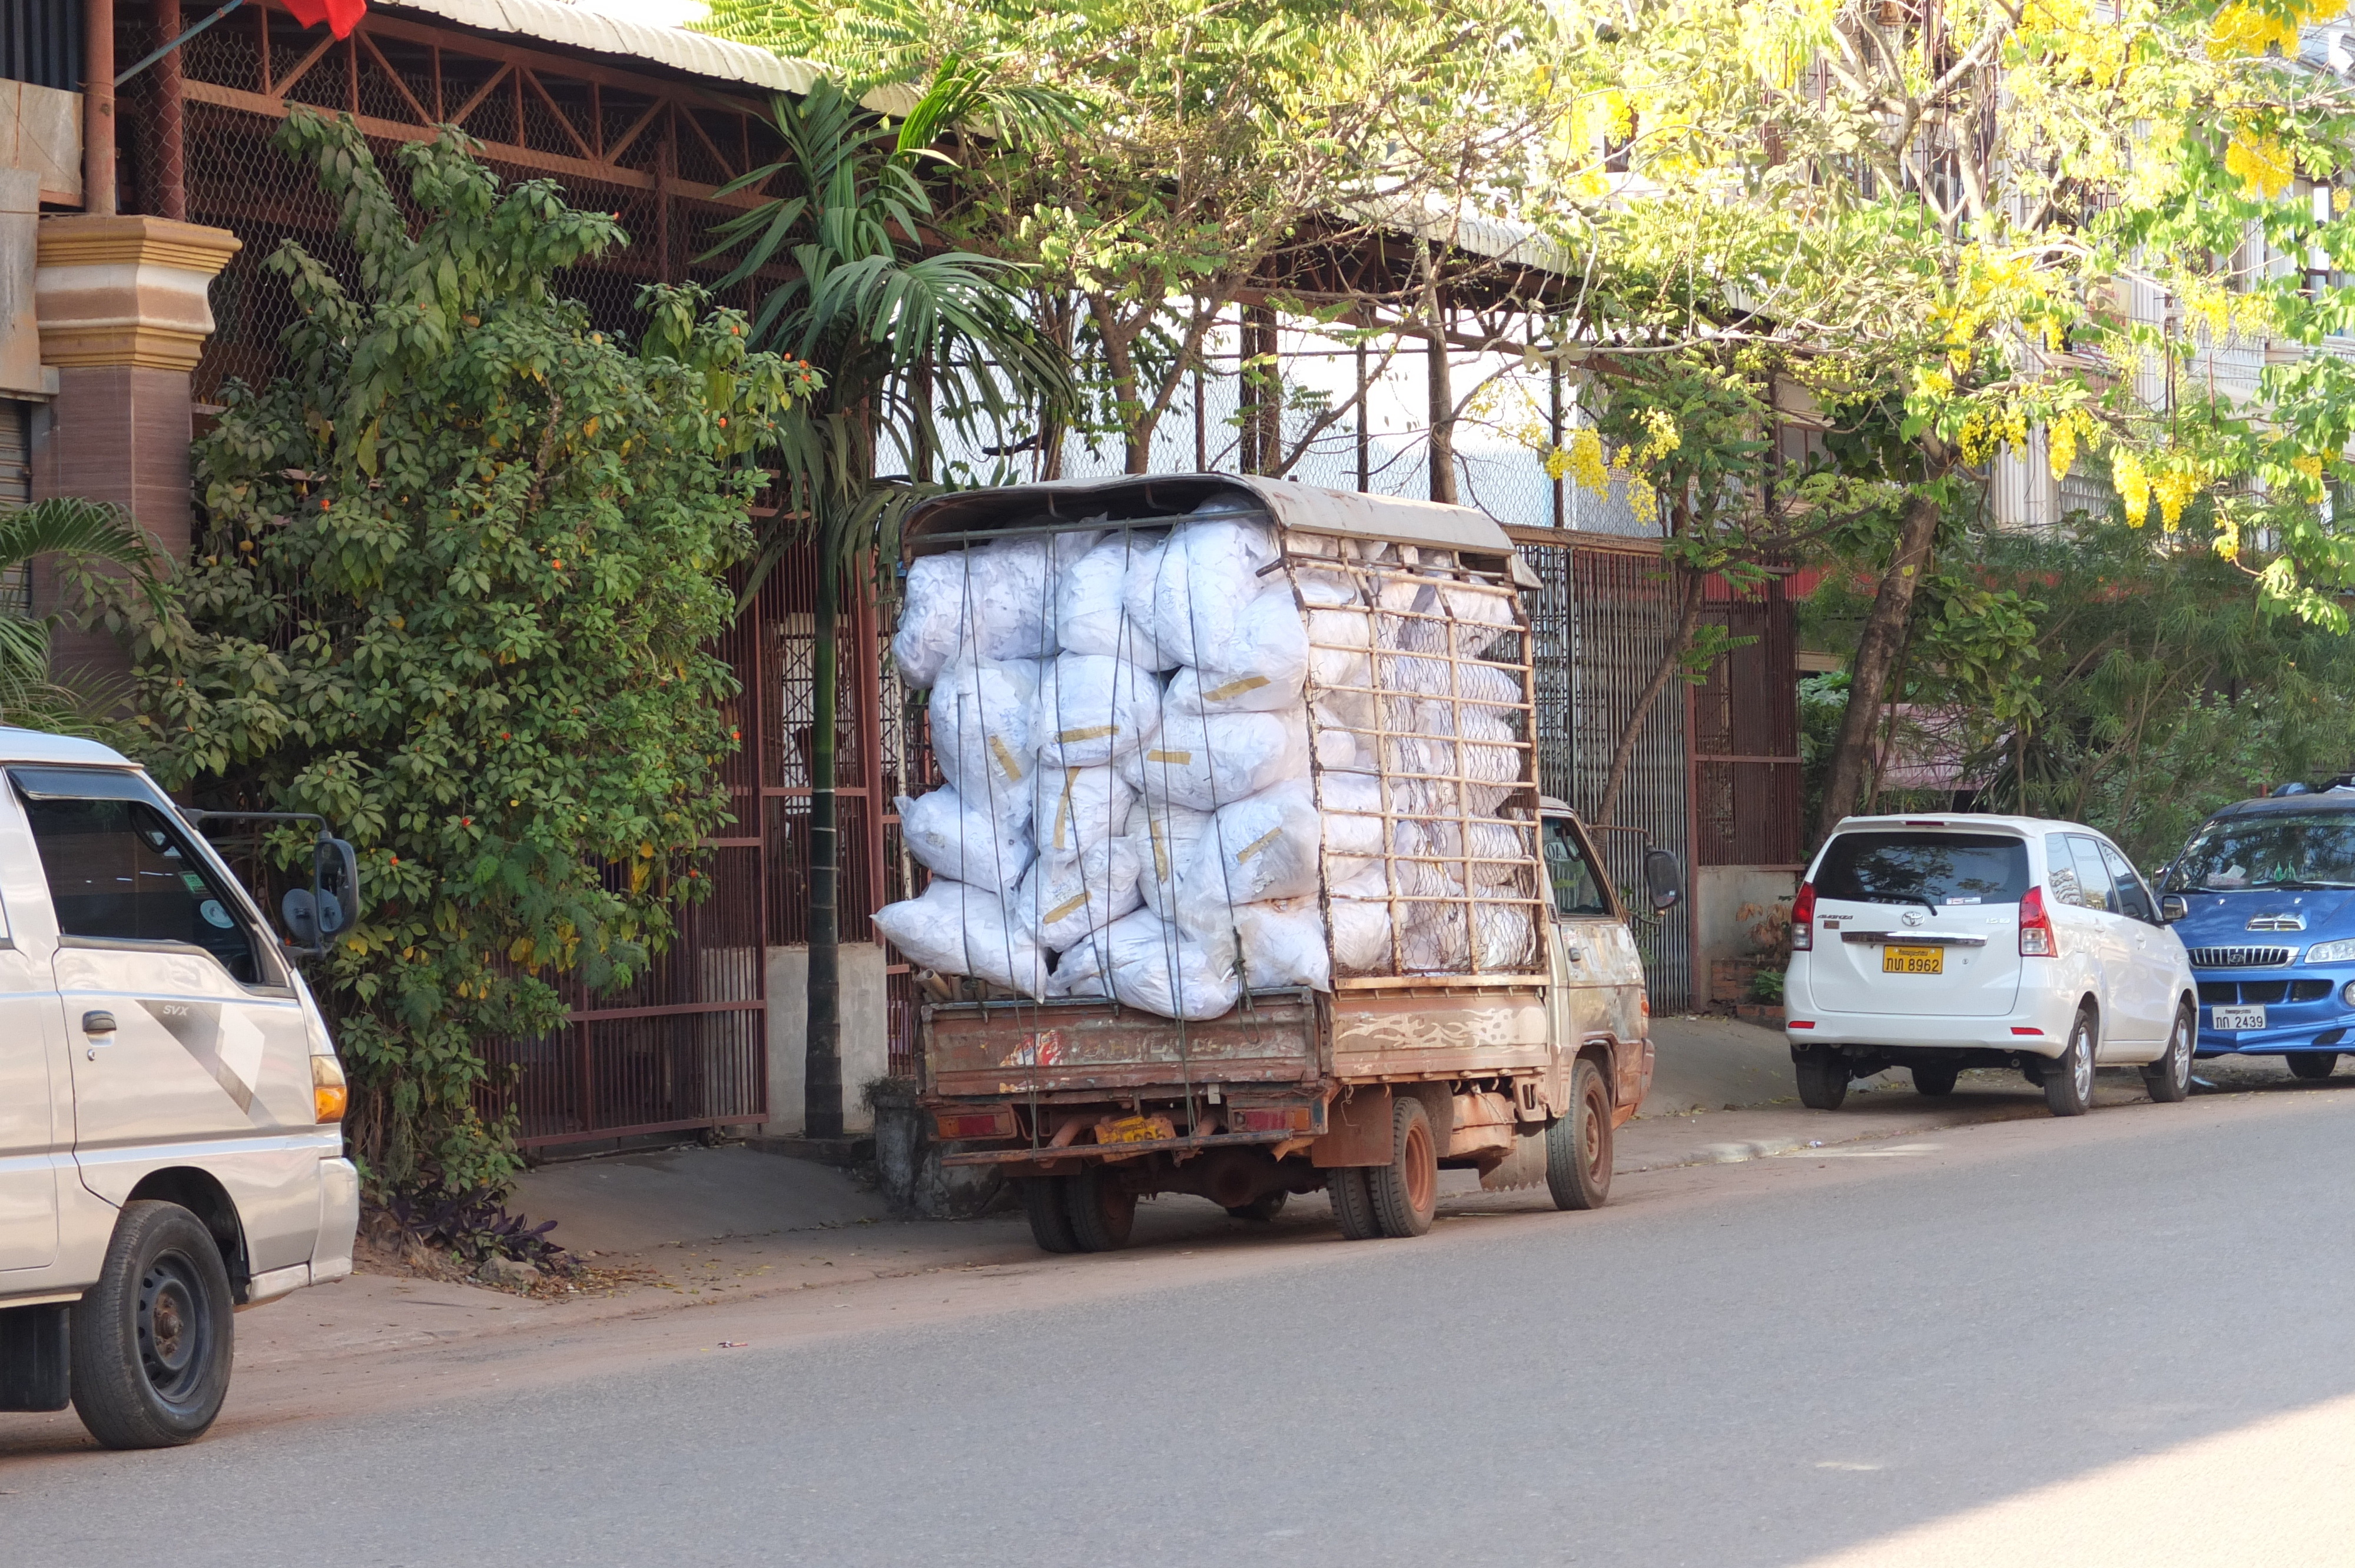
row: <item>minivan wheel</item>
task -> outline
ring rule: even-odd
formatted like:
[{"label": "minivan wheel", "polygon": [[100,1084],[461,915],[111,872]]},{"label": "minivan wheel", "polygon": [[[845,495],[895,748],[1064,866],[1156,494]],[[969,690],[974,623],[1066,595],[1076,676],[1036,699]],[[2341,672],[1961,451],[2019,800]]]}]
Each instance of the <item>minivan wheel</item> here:
[{"label": "minivan wheel", "polygon": [[2159,1060],[2142,1068],[2148,1093],[2155,1103],[2173,1103],[2184,1100],[2190,1094],[2197,1025],[2193,1011],[2188,1003],[2179,1008],[2169,1039],[2167,1052]]},{"label": "minivan wheel", "polygon": [[2286,1061],[2291,1073],[2302,1080],[2318,1080],[2328,1078],[2333,1074],[2339,1053],[2307,1051],[2286,1054]]},{"label": "minivan wheel", "polygon": [[1795,1056],[1794,1069],[1801,1103],[1809,1108],[1827,1111],[1837,1110],[1844,1101],[1850,1080],[1849,1063],[1840,1053],[1825,1050],[1807,1050]]},{"label": "minivan wheel", "polygon": [[69,1333],[70,1393],[78,1414],[93,1437],[109,1448],[152,1448],[186,1444],[203,1436],[217,1417],[229,1385],[233,1347],[233,1297],[219,1247],[204,1224],[184,1206],[143,1199],[123,1206],[97,1281],[72,1308]]},{"label": "minivan wheel", "polygon": [[2057,1117],[2073,1117],[2085,1114],[2092,1107],[2094,1075],[2094,1055],[2097,1048],[2095,1021],[2090,1009],[2081,1009],[2073,1025],[2066,1051],[2044,1068],[2042,1085],[2051,1112]]},{"label": "minivan wheel", "polygon": [[1959,1075],[1960,1067],[1953,1064],[1916,1065],[1910,1070],[1916,1091],[1923,1096],[1941,1097],[1951,1095],[1955,1090]]}]

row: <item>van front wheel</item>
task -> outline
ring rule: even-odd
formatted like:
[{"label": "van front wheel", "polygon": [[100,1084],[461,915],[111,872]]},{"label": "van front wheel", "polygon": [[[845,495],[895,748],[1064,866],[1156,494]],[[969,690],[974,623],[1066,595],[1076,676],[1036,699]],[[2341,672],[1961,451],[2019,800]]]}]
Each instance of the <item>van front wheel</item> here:
[{"label": "van front wheel", "polygon": [[98,1280],[73,1308],[70,1325],[71,1400],[84,1425],[101,1445],[111,1448],[150,1448],[183,1445],[202,1436],[218,1414],[229,1383],[233,1347],[233,1299],[226,1268],[214,1237],[193,1213],[177,1204],[143,1199],[124,1205]]}]

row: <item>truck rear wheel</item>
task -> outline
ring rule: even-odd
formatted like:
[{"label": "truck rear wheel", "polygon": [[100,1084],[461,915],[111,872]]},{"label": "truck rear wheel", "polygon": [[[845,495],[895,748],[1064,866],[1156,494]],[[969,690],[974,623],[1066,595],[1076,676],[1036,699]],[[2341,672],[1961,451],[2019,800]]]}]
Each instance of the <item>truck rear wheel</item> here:
[{"label": "truck rear wheel", "polygon": [[1382,1234],[1367,1180],[1365,1168],[1343,1167],[1327,1171],[1327,1192],[1344,1238],[1354,1241],[1374,1239]]},{"label": "truck rear wheel", "polygon": [[1137,1201],[1135,1195],[1102,1164],[1096,1164],[1062,1183],[1071,1234],[1080,1251],[1094,1253],[1119,1250],[1129,1243]]},{"label": "truck rear wheel", "polygon": [[203,1436],[217,1417],[230,1382],[234,1303],[226,1268],[213,1235],[187,1208],[155,1200],[138,1200],[123,1206],[98,1279],[71,1310],[69,1339],[71,1397],[78,1414],[93,1437],[109,1448],[153,1448],[186,1444]]},{"label": "truck rear wheel", "polygon": [[1069,1179],[1054,1177],[1024,1178],[1019,1183],[1022,1203],[1038,1247],[1050,1254],[1070,1254],[1079,1250],[1066,1209],[1063,1190]]},{"label": "truck rear wheel", "polygon": [[1545,1132],[1547,1182],[1556,1206],[1562,1210],[1592,1210],[1607,1202],[1613,1170],[1612,1107],[1603,1076],[1593,1062],[1582,1059],[1574,1064],[1572,1081],[1572,1104],[1568,1113],[1549,1125]]},{"label": "truck rear wheel", "polygon": [[1438,1171],[1435,1139],[1421,1099],[1401,1094],[1393,1101],[1393,1158],[1389,1165],[1365,1169],[1366,1180],[1382,1234],[1396,1238],[1421,1236],[1431,1228],[1435,1213]]}]

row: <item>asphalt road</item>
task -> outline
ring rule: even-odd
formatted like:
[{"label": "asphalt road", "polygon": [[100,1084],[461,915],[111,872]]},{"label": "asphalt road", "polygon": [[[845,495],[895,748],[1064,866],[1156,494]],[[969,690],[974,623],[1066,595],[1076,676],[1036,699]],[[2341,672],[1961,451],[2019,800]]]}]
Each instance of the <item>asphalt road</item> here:
[{"label": "asphalt road", "polygon": [[172,1454],[106,1456],[0,1424],[0,1535],[8,1561],[55,1568],[158,1560],[187,1564],[724,1563],[1629,1563],[2346,1562],[2354,1447],[2355,1078],[2332,1085],[1959,1129],[1910,1142],[1629,1178],[1609,1210],[1557,1216],[1526,1198],[1466,1200],[1419,1243],[1333,1241],[1316,1199],[1256,1234],[1172,1200],[1157,1242],[1128,1254],[815,1293],[385,1369],[248,1390],[211,1439]]}]

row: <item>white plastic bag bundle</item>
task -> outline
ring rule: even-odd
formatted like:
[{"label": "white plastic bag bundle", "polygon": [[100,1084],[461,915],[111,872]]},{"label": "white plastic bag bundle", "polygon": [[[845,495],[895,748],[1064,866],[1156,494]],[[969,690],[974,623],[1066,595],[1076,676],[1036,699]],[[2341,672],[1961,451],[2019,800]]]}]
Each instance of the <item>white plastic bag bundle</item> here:
[{"label": "white plastic bag bundle", "polygon": [[935,878],[918,898],[888,904],[872,916],[875,927],[915,966],[948,975],[968,975],[1035,997],[1044,996],[1048,975],[1048,957],[1019,917],[1009,918],[1000,890],[981,888],[945,878]]},{"label": "white plastic bag bundle", "polygon": [[1287,779],[1306,777],[1309,738],[1304,708],[1276,714],[1165,715],[1160,733],[1148,747],[1120,760],[1124,775],[1151,800],[1167,800],[1207,811]]},{"label": "white plastic bag bundle", "polygon": [[1105,840],[1079,852],[1051,852],[1039,856],[1021,883],[1016,902],[1038,940],[1051,950],[1061,951],[1140,906],[1143,897],[1137,886],[1140,860],[1131,841],[1123,838]]},{"label": "white plastic bag bundle", "polygon": [[1109,998],[1112,994],[1109,974],[1111,964],[1106,929],[1090,931],[1060,954],[1048,980],[1046,995],[1050,998]]},{"label": "white plastic bag bundle", "polygon": [[1124,601],[1128,615],[1150,634],[1162,652],[1185,663],[1220,669],[1231,667],[1249,642],[1243,633],[1244,613],[1268,583],[1257,574],[1277,557],[1271,531],[1261,523],[1216,517],[1182,524],[1173,530],[1147,574],[1132,569],[1125,584]]},{"label": "white plastic bag bundle", "polygon": [[1474,938],[1478,965],[1484,972],[1526,971],[1534,969],[1537,956],[1534,923],[1529,905],[1502,903],[1476,903],[1471,907]]},{"label": "white plastic bag bundle", "polygon": [[892,643],[894,660],[904,683],[913,690],[932,687],[943,669],[964,647],[964,560],[954,552],[921,557],[909,565],[904,595]]},{"label": "white plastic bag bundle", "polygon": [[1314,895],[1244,905],[1234,911],[1243,982],[1254,991],[1305,987],[1331,991],[1331,962],[1327,953],[1325,923]]},{"label": "white plastic bag bundle", "polygon": [[1110,765],[1087,768],[1038,768],[1033,774],[1032,834],[1041,853],[1077,851],[1127,833],[1135,798],[1135,791]]},{"label": "white plastic bag bundle", "polygon": [[[898,797],[903,839],[911,854],[935,875],[986,887],[1008,887],[1018,882],[1035,855],[1031,834],[1026,826],[1029,807],[1025,800],[1018,810],[996,815],[964,800],[953,787],[943,786],[918,798]],[[1017,799],[1011,793],[999,802],[1007,805]]]},{"label": "white plastic bag bundle", "polygon": [[1528,884],[1528,870],[1536,854],[1533,829],[1526,825],[1475,819],[1467,824],[1468,842],[1474,859],[1471,867],[1473,884],[1482,887],[1498,887]]},{"label": "white plastic bag bundle", "polygon": [[1319,816],[1308,785],[1295,780],[1220,807],[1180,867],[1178,924],[1189,935],[1202,939],[1233,927],[1237,907],[1252,904],[1313,894],[1318,884]]},{"label": "white plastic bag bundle", "polygon": [[1319,781],[1323,839],[1329,875],[1337,882],[1348,881],[1370,867],[1378,867],[1389,837],[1388,821],[1384,813],[1381,779],[1370,774],[1324,772]]},{"label": "white plastic bag bundle", "polygon": [[1130,662],[1108,655],[1065,653],[1046,665],[1039,685],[1032,727],[1041,764],[1050,768],[1085,767],[1107,764],[1135,751],[1153,738],[1162,723],[1162,693],[1156,678]]},{"label": "white plastic bag bundle", "polygon": [[1059,651],[1055,631],[1057,583],[1060,569],[1082,559],[1102,536],[1095,530],[1077,530],[1058,535],[1002,539],[967,553],[964,604],[974,646],[983,657],[1004,660],[1049,658]]},{"label": "white plastic bag bundle", "polygon": [[1334,965],[1342,974],[1354,975],[1386,972],[1392,962],[1392,913],[1387,877],[1379,864],[1346,880],[1337,880],[1328,889],[1327,901],[1331,930],[1331,953]]},{"label": "white plastic bag bundle", "polygon": [[1188,937],[1147,910],[1140,910],[1108,927],[1102,935],[1103,949],[1108,957],[1112,991],[1123,1003],[1167,1017],[1199,1022],[1220,1017],[1232,1009],[1241,994],[1231,944],[1207,944]]},{"label": "white plastic bag bundle", "polygon": [[1001,802],[1015,797],[1028,800],[1037,752],[1031,725],[1039,670],[1036,662],[960,658],[944,668],[934,684],[929,705],[929,722],[935,758],[942,773],[966,800],[998,813]]},{"label": "white plastic bag bundle", "polygon": [[1123,657],[1146,670],[1160,672],[1176,664],[1124,611],[1126,580],[1132,569],[1155,570],[1165,534],[1114,531],[1060,574],[1057,588],[1057,635],[1063,652]]},{"label": "white plastic bag bundle", "polygon": [[1210,813],[1165,800],[1157,803],[1140,799],[1129,817],[1127,835],[1137,850],[1140,870],[1139,886],[1147,907],[1163,918],[1174,918],[1182,894],[1180,872],[1192,857],[1197,843],[1209,829]]},{"label": "white plastic bag bundle", "polygon": [[1463,906],[1453,904],[1417,904],[1405,906],[1410,912],[1400,928],[1401,963],[1405,972],[1423,974],[1465,972],[1469,950]]}]

